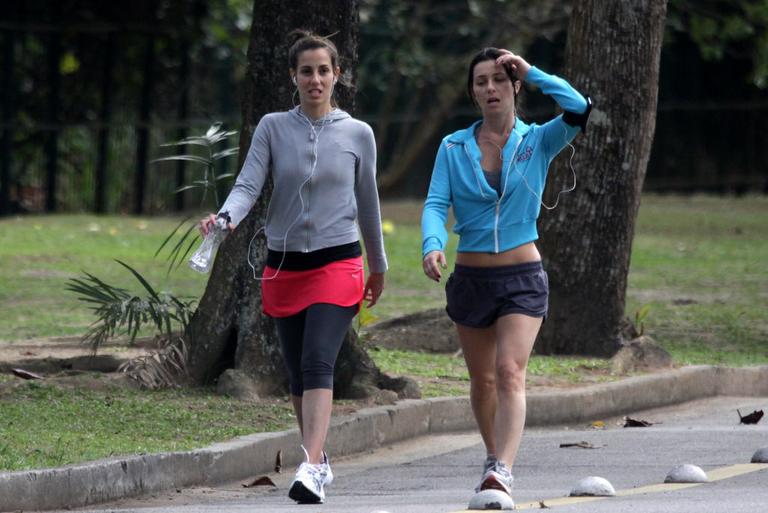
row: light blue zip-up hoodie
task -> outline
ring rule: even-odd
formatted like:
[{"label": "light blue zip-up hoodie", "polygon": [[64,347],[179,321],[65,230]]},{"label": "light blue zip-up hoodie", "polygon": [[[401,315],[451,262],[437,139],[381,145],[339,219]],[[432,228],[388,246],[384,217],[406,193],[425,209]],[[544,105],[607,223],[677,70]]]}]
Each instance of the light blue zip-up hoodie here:
[{"label": "light blue zip-up hoodie", "polygon": [[[453,207],[456,222],[452,230],[460,236],[458,251],[496,253],[508,250],[538,239],[536,221],[540,211],[540,202],[550,161],[580,132],[580,127],[567,124],[560,115],[542,125],[526,124],[518,118],[502,152],[501,194],[497,193],[487,182],[480,165],[481,153],[474,134],[482,121],[477,121],[467,128],[450,134],[442,140],[436,158],[428,194],[422,214],[422,257],[435,250],[445,251],[448,236],[445,226],[449,206]],[[588,105],[587,100],[563,79],[546,73],[533,66],[527,73],[526,82],[539,87],[543,93],[551,95],[564,111],[578,114],[586,112]]]}]

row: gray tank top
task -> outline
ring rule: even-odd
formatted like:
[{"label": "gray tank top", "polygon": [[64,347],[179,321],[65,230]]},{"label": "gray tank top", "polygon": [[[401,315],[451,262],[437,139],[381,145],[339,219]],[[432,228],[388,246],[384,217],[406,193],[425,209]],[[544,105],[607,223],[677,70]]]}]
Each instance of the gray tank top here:
[{"label": "gray tank top", "polygon": [[488,184],[500,195],[502,194],[501,189],[501,172],[495,172],[484,170],[483,169],[483,173]]}]

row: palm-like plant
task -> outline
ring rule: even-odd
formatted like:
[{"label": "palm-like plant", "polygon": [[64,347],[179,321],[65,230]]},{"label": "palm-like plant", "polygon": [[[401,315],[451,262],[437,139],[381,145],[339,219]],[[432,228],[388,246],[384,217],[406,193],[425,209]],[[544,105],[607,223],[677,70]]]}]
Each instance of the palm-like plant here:
[{"label": "palm-like plant", "polygon": [[[178,188],[173,192],[178,193],[194,189],[203,189],[201,203],[204,203],[209,193],[212,193],[216,207],[220,206],[217,184],[223,180],[233,177],[234,173],[217,173],[216,165],[218,161],[238,154],[239,148],[235,146],[220,150],[215,150],[218,144],[237,134],[237,131],[226,131],[221,128],[222,123],[218,122],[210,126],[204,136],[192,136],[178,141],[162,144],[161,147],[182,147],[190,145],[204,148],[203,155],[193,154],[180,154],[156,159],[151,162],[176,161],[185,161],[194,163],[202,166],[202,176],[191,183]],[[199,237],[195,230],[196,224],[191,222],[182,233],[182,227],[188,224],[191,217],[187,217],[179,223],[163,242],[155,253],[155,257],[167,246],[176,235],[180,234],[179,239],[171,249],[167,258],[169,264],[168,273],[181,264],[198,241]]]},{"label": "palm-like plant", "polygon": [[83,342],[90,344],[94,354],[103,343],[119,334],[128,334],[132,344],[140,329],[147,324],[153,325],[159,334],[169,340],[173,339],[174,332],[185,332],[196,300],[184,301],[167,292],[157,292],[140,273],[124,262],[115,260],[121,265],[128,269],[150,295],[146,297],[134,296],[124,289],[109,284],[86,272],[84,278],[73,278],[68,281],[66,289],[78,294],[80,300],[91,304],[97,319],[82,338]]},{"label": "palm-like plant", "polygon": [[[146,387],[155,388],[176,385],[176,375],[185,371],[187,349],[185,339],[190,318],[194,311],[195,300],[184,301],[167,292],[157,292],[139,272],[124,262],[117,260],[119,264],[128,269],[149,295],[145,297],[133,295],[124,289],[109,284],[89,273],[80,278],[70,279],[65,288],[79,295],[78,299],[91,304],[97,319],[83,337],[83,343],[90,344],[94,354],[103,343],[119,334],[128,333],[132,344],[140,329],[145,326],[154,326],[161,348],[155,352],[132,360],[122,365],[120,369]],[[216,164],[221,160],[237,154],[237,147],[216,151],[216,146],[238,132],[222,130],[221,123],[214,123],[203,136],[194,136],[161,145],[166,147],[191,145],[205,148],[204,154],[181,154],[160,158],[153,161],[187,161],[202,165],[202,174],[201,178],[177,189],[176,194],[190,189],[203,188],[203,203],[209,192],[213,193],[214,202],[219,206],[219,200],[216,185],[219,181],[232,177],[231,173],[217,173]],[[181,221],[156,251],[155,257],[164,249],[177,234],[181,235],[170,251],[168,272],[182,263],[198,240],[194,222],[185,230],[181,228],[189,222],[189,217]]]}]

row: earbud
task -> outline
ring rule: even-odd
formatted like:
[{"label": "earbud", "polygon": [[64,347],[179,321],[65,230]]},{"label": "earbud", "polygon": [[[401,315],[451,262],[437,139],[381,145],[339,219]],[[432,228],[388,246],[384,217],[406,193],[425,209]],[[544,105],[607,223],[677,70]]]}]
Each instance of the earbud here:
[{"label": "earbud", "polygon": [[297,81],[296,76],[292,76],[292,81],[294,85],[297,85]]},{"label": "earbud", "polygon": [[333,84],[331,85],[335,85],[337,82],[337,78],[334,78],[333,80]]}]

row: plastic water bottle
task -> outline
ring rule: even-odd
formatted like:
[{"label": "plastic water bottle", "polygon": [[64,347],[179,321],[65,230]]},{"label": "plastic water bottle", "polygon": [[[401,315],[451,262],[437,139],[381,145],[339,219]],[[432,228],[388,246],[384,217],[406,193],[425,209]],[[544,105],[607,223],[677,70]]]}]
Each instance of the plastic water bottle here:
[{"label": "plastic water bottle", "polygon": [[228,213],[223,212],[218,215],[214,224],[209,230],[198,250],[193,254],[189,261],[189,266],[194,270],[204,274],[208,273],[212,265],[214,256],[220,244],[225,237],[228,231],[228,224],[230,220]]}]

